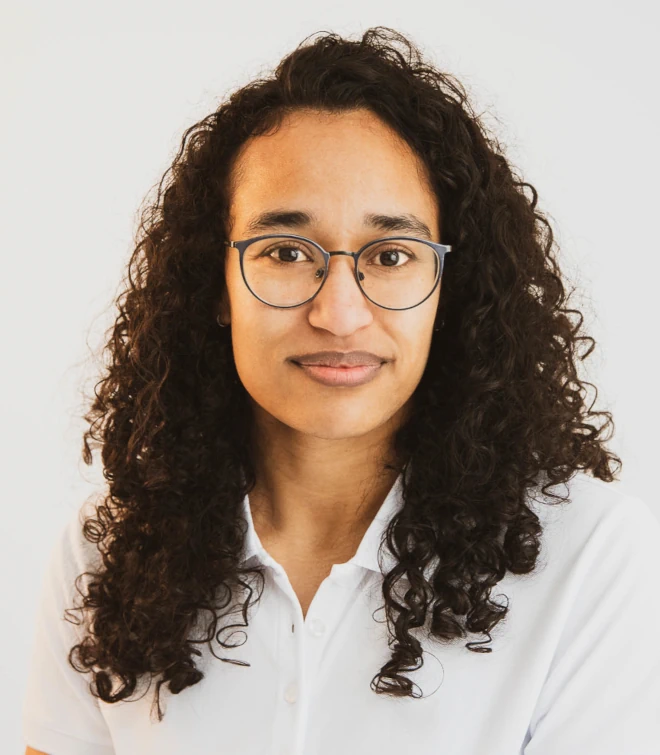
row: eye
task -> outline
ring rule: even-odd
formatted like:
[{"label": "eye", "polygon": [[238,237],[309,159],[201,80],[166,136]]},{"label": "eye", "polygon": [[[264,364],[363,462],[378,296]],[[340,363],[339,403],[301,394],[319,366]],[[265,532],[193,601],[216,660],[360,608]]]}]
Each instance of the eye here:
[{"label": "eye", "polygon": [[[278,264],[291,264],[289,263],[310,259],[309,255],[305,253],[304,248],[300,245],[290,242],[285,243],[279,243],[267,249],[258,256],[263,257],[267,257]],[[276,254],[280,254],[283,250],[287,251],[285,257],[289,257],[289,259],[279,259],[272,255]]]},{"label": "eye", "polygon": [[375,264],[379,267],[402,267],[418,257],[413,252],[400,246],[390,246],[385,248],[380,246],[372,250],[367,250],[366,257],[370,264],[375,260],[380,260],[383,264]]},{"label": "eye", "polygon": [[383,256],[391,262],[395,263],[391,266],[389,262],[383,265],[388,267],[397,266],[396,262],[401,261],[405,264],[406,261],[411,258],[411,255],[400,249],[392,249],[388,250],[380,251],[376,254],[376,259],[381,259]]}]

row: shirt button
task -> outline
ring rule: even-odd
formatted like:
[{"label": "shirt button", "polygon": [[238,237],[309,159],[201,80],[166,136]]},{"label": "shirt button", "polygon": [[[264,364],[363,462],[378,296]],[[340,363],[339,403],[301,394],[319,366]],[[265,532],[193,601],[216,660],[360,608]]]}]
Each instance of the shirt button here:
[{"label": "shirt button", "polygon": [[295,682],[289,684],[286,689],[284,693],[284,698],[287,702],[291,703],[295,703],[297,699],[297,686]]},{"label": "shirt button", "polygon": [[312,635],[318,637],[322,636],[326,630],[326,626],[321,620],[317,619],[312,619],[309,623],[309,630]]}]

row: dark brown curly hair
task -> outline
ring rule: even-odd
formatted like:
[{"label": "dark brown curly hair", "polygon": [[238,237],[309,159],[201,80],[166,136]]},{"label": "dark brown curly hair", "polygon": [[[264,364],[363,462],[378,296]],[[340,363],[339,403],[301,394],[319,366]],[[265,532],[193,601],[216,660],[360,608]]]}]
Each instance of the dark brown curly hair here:
[{"label": "dark brown curly hair", "polygon": [[[88,632],[67,656],[75,670],[93,674],[90,692],[109,704],[131,697],[140,678],[159,676],[155,700],[161,721],[160,686],[166,682],[174,695],[204,679],[192,656],[201,654],[194,644],[217,639],[217,624],[236,589],[248,593],[241,610],[245,627],[252,589],[245,577],[263,574],[263,566],[241,569],[245,530],[241,503],[256,483],[250,435],[250,406],[234,365],[230,335],[215,322],[225,282],[223,273],[231,171],[240,148],[250,136],[273,132],[287,114],[301,107],[336,113],[365,107],[398,132],[425,162],[442,212],[444,241],[455,248],[446,261],[434,335],[425,371],[414,393],[414,409],[393,440],[398,457],[412,462],[402,489],[404,506],[388,525],[385,540],[398,561],[381,584],[393,654],[370,684],[375,693],[415,697],[412,682],[401,672],[421,666],[422,646],[409,630],[427,623],[435,639],[447,643],[470,632],[487,635],[508,611],[490,600],[491,590],[509,571],[520,576],[533,571],[540,551],[541,523],[526,503],[532,487],[542,484],[543,493],[584,470],[609,483],[616,479],[610,465],[622,462],[605,448],[602,432],[613,425],[611,414],[585,405],[587,382],[580,382],[575,364],[593,352],[595,339],[580,333],[584,317],[569,307],[549,221],[537,208],[537,190],[519,178],[500,145],[476,115],[461,83],[422,60],[419,50],[401,34],[386,27],[374,27],[356,42],[328,32],[302,43],[279,63],[272,76],[255,80],[235,92],[212,113],[185,131],[178,154],[159,183],[155,200],[142,210],[123,291],[116,296],[118,316],[104,338],[104,352],[109,356],[87,413],[82,456],[87,466],[93,463],[92,447],[99,448],[109,489],[82,528],[86,539],[99,545],[103,569],[84,573],[91,578],[82,602]],[[211,615],[203,639],[190,638],[204,611]],[[403,577],[409,581],[404,604],[394,598],[393,588]],[[466,644],[473,652],[492,652],[481,641]],[[577,353],[580,341],[590,342],[585,354]],[[605,420],[599,429],[591,423],[599,415]]]}]

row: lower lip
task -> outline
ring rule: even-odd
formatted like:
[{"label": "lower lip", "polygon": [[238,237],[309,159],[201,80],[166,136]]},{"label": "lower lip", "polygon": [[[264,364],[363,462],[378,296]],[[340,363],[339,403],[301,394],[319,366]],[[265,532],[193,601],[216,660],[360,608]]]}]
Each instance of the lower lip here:
[{"label": "lower lip", "polygon": [[366,365],[347,368],[312,365],[303,365],[293,362],[310,376],[314,380],[322,384],[332,386],[353,386],[362,385],[369,382],[374,379],[381,369],[382,365]]}]

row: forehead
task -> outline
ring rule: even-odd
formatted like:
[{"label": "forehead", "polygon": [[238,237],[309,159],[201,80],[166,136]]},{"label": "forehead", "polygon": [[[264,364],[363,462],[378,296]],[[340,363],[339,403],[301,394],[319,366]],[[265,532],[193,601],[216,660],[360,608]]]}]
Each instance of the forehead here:
[{"label": "forehead", "polygon": [[437,204],[425,166],[409,145],[392,129],[369,111],[360,110],[343,113],[303,111],[286,116],[278,130],[270,135],[252,137],[243,145],[232,172],[231,215],[234,222],[243,223],[256,211],[278,206],[318,205],[318,214],[332,212],[335,219],[347,218],[353,214],[362,216],[363,211],[424,214],[427,222],[437,226]]}]

